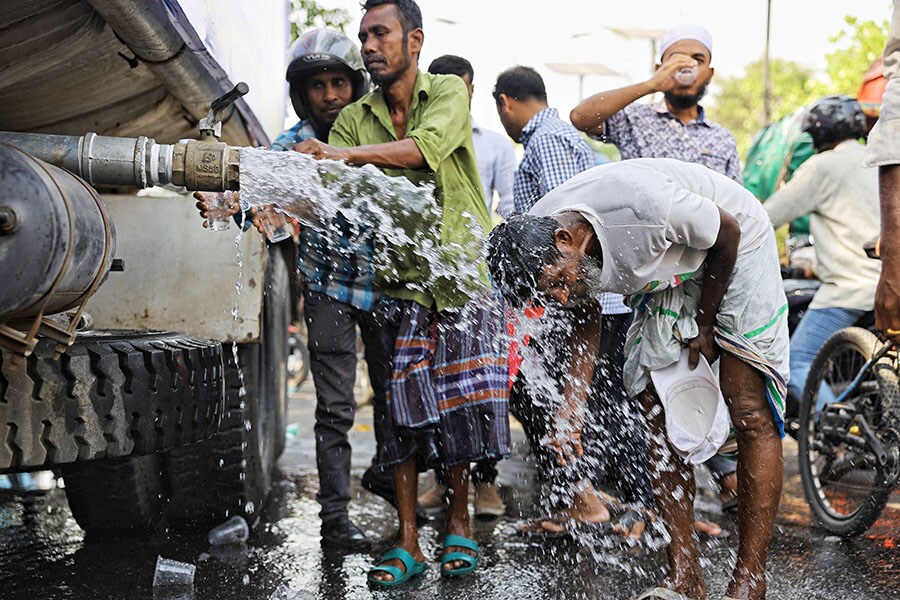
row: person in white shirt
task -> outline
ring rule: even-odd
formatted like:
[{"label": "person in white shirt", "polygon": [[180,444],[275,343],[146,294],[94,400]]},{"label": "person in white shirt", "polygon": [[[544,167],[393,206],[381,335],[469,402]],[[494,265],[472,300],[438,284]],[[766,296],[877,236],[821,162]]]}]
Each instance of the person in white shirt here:
[{"label": "person in white shirt", "polygon": [[[513,212],[513,179],[516,168],[516,160],[512,144],[506,136],[480,126],[471,117],[476,158],[489,214],[498,214],[505,219]],[[429,73],[459,76],[465,83],[469,93],[470,103],[474,92],[474,69],[467,59],[453,55],[444,55],[433,60],[428,69]],[[494,191],[499,195],[499,202],[494,210]]]},{"label": "person in white shirt", "polygon": [[[829,96],[814,103],[807,111],[801,128],[812,136],[816,154],[799,167],[789,182],[767,200],[764,207],[776,228],[806,214],[810,214],[810,232],[815,242],[816,276],[823,282],[791,338],[789,411],[799,408],[791,404],[799,401],[815,355],[830,336],[840,329],[853,325],[874,307],[875,292],[880,272],[880,262],[867,257],[862,246],[879,235],[880,219],[877,171],[863,167],[865,146],[858,141],[866,135],[866,119],[857,101],[846,96]],[[828,386],[823,386],[818,396],[819,408],[833,401],[835,396]]]},{"label": "person in white shirt", "polygon": [[658,587],[646,591],[640,598],[671,598],[673,591],[687,598],[707,597],[693,527],[694,470],[680,457],[667,436],[661,402],[650,380],[650,372],[675,364],[686,351],[693,369],[702,354],[710,364],[719,360],[720,386],[728,406],[738,445],[739,547],[726,598],[762,600],[766,593],[765,566],[783,479],[782,447],[784,399],[788,374],[787,302],[782,286],[774,233],[765,210],[752,194],[730,179],[703,166],[670,159],[639,158],[596,167],[575,176],[540,199],[527,214],[514,216],[491,232],[488,259],[493,280],[510,304],[520,305],[537,297],[567,307],[573,312],[570,375],[549,442],[563,462],[571,462],[583,453],[579,436],[585,397],[599,343],[599,310],[595,298],[599,292],[623,293],[634,310],[634,322],[629,330],[623,379],[629,395],[638,397],[649,432],[648,461],[656,502],[672,539],[668,549],[669,574]]}]

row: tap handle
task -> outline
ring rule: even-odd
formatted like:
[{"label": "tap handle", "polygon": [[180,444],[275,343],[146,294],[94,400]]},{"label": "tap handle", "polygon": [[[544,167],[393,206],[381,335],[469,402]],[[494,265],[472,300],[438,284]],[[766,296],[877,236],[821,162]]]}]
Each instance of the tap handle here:
[{"label": "tap handle", "polygon": [[249,87],[245,82],[239,82],[232,90],[212,101],[208,115],[200,121],[199,125],[200,135],[200,139],[209,139],[213,138],[218,139],[221,135],[221,130],[222,126],[221,121],[223,111],[226,109],[238,99],[248,93]]},{"label": "tap handle", "polygon": [[249,92],[249,86],[244,82],[239,82],[231,91],[217,98],[211,103],[210,110],[215,113],[222,111],[233,103],[239,98],[245,95]]}]

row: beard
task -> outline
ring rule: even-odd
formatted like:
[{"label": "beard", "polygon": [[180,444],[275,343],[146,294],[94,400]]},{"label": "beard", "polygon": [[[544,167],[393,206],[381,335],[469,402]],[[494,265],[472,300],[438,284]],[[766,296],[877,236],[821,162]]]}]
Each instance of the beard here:
[{"label": "beard", "polygon": [[578,270],[580,274],[579,283],[583,285],[586,290],[582,293],[571,293],[568,299],[567,306],[576,306],[598,301],[599,295],[603,292],[602,279],[602,264],[596,259],[587,255],[582,255],[578,263]]},{"label": "beard", "polygon": [[696,106],[705,95],[707,89],[707,85],[703,85],[695,94],[676,94],[673,90],[665,91],[664,96],[669,105],[677,109],[687,109]]},{"label": "beard", "polygon": [[[388,72],[382,72],[380,73],[369,71],[370,78],[375,85],[381,87],[387,87],[399,79],[401,75],[409,69],[411,63],[411,59],[408,48],[408,40],[405,34],[404,35],[402,50],[402,59],[399,64]],[[368,71],[368,64],[366,66]]]}]

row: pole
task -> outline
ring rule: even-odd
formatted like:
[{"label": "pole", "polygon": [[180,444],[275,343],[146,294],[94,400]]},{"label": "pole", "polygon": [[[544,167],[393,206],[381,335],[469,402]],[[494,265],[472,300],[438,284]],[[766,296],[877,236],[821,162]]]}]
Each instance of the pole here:
[{"label": "pole", "polygon": [[771,98],[770,61],[769,55],[771,26],[771,8],[772,0],[767,0],[766,31],[763,64],[763,84],[764,88],[763,109],[763,126],[771,124]]}]

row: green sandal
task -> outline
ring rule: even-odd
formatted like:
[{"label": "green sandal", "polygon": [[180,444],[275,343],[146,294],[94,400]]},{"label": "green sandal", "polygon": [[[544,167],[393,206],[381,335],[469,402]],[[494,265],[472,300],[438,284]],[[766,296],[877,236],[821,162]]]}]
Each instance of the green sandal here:
[{"label": "green sandal", "polygon": [[[401,548],[394,548],[382,555],[377,564],[368,571],[367,579],[369,584],[382,587],[394,587],[406,582],[411,578],[424,572],[427,566],[425,561],[417,562],[410,553]],[[382,572],[392,575],[394,579],[391,581],[386,581],[373,578],[373,573]],[[403,563],[405,570],[389,565],[382,565],[386,562],[394,559],[399,560]]]},{"label": "green sandal", "polygon": [[[475,541],[459,535],[450,534],[444,539],[443,546],[445,548],[452,546],[464,548],[475,552],[475,556],[470,555],[463,552],[452,552],[444,554],[441,559],[441,576],[447,577],[451,577],[463,575],[473,572],[477,567],[478,563],[479,550],[478,545]],[[454,561],[462,561],[466,563],[466,566],[448,570],[443,567],[447,564]]]}]

